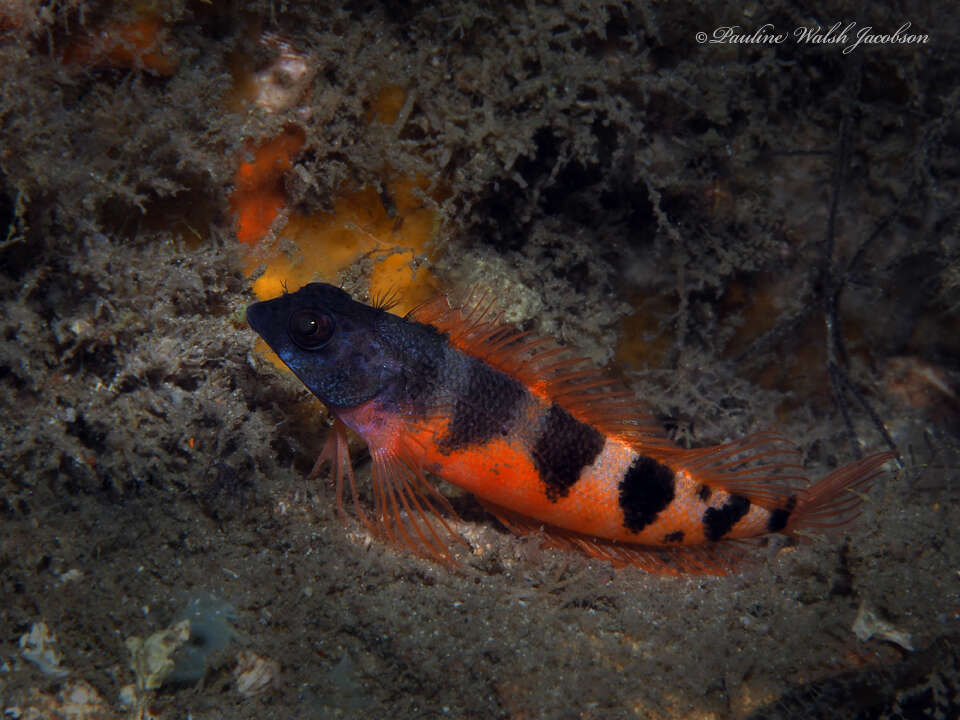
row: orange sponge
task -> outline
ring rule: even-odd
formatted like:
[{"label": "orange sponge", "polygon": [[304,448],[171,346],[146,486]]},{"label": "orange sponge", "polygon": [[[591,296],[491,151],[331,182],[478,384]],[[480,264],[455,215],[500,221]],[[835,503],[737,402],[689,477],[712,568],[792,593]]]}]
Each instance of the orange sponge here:
[{"label": "orange sponge", "polygon": [[[285,250],[261,250],[250,255],[247,271],[251,273],[265,267],[253,285],[254,292],[261,300],[277,296],[286,287],[295,288],[315,280],[336,282],[341,271],[360,261],[370,260],[370,294],[374,297],[395,296],[399,301],[394,308],[400,313],[436,294],[437,282],[427,268],[419,266],[423,259],[432,257],[437,217],[426,195],[430,185],[424,177],[396,176],[386,167],[383,175],[390,177],[379,189],[371,186],[343,190],[334,200],[333,212],[308,215],[291,211],[282,230]],[[262,241],[287,203],[281,181],[305,143],[304,132],[292,127],[273,140],[246,149],[251,158],[241,161],[235,176],[235,186],[230,202],[235,215],[238,242],[253,246]],[[395,123],[407,98],[407,90],[398,86],[386,86],[371,101],[366,122]]]},{"label": "orange sponge", "polygon": [[69,64],[82,64],[105,65],[138,69],[142,68],[163,76],[172,75],[177,64],[161,49],[165,25],[158,16],[151,14],[129,23],[107,25],[94,35],[82,37],[67,48],[62,60]]},{"label": "orange sponge", "polygon": [[263,300],[281,293],[283,285],[297,287],[313,280],[336,281],[339,272],[365,257],[372,259],[375,264],[371,272],[371,296],[383,296],[395,290],[399,297],[398,312],[408,308],[436,293],[436,282],[427,269],[415,266],[417,258],[432,255],[436,224],[435,213],[413,190],[427,187],[425,179],[404,177],[388,183],[387,189],[396,212],[388,212],[380,195],[369,186],[341,195],[335,200],[333,213],[319,213],[309,216],[293,213],[282,233],[300,250],[295,258],[282,253],[268,259],[266,271],[254,283],[254,293]]},{"label": "orange sponge", "polygon": [[377,94],[370,103],[366,117],[367,123],[377,122],[386,125],[391,125],[397,120],[406,100],[407,90],[400,86],[384,86]]},{"label": "orange sponge", "polygon": [[272,224],[285,205],[285,196],[282,185],[282,175],[292,167],[293,158],[299,153],[305,141],[304,132],[298,128],[289,128],[277,137],[257,147],[249,144],[247,150],[253,160],[241,162],[235,176],[235,189],[231,196],[231,206],[237,218],[237,238],[240,243],[253,244],[261,240],[269,230]]}]

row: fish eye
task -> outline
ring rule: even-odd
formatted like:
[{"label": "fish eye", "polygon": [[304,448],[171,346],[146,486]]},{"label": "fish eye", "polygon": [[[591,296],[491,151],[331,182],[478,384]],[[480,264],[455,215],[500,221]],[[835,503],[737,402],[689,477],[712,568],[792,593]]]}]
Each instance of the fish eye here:
[{"label": "fish eye", "polygon": [[328,343],[334,333],[334,323],[332,317],[325,313],[310,309],[295,311],[290,317],[288,324],[288,334],[291,340],[300,348],[306,350],[316,350]]}]

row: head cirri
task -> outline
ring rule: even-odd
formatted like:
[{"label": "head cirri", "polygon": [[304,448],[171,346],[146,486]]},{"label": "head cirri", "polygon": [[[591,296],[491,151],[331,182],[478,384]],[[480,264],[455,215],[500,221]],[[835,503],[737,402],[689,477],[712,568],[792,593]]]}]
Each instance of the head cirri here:
[{"label": "head cirri", "polygon": [[246,316],[249,324],[309,389],[326,404],[333,407],[353,407],[376,397],[389,385],[394,373],[393,352],[384,340],[383,324],[392,317],[380,310],[356,302],[344,291],[328,284],[310,283],[295,292],[248,306]]}]

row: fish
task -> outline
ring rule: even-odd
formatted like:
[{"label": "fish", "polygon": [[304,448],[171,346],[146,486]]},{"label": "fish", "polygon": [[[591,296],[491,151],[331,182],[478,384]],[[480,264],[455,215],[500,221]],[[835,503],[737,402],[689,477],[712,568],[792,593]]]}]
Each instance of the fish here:
[{"label": "fish", "polygon": [[[864,492],[895,454],[881,451],[843,466],[812,485],[803,472],[799,452],[780,434],[765,430],[719,445],[690,449],[676,445],[628,387],[557,341],[505,323],[491,296],[456,306],[443,294],[401,316],[390,313],[388,301],[363,304],[338,287],[312,282],[293,292],[248,306],[248,324],[328,410],[334,424],[311,475],[329,463],[334,471],[336,508],[343,517],[350,501],[360,522],[377,536],[432,559],[456,565],[452,547],[465,541],[453,530],[454,509],[430,478],[436,476],[471,493],[486,510],[517,535],[538,534],[546,544],[659,574],[729,574],[749,552],[744,541],[773,533],[790,535],[845,526],[859,515]],[[362,503],[349,453],[348,428],[366,442],[372,461],[372,509]]]}]

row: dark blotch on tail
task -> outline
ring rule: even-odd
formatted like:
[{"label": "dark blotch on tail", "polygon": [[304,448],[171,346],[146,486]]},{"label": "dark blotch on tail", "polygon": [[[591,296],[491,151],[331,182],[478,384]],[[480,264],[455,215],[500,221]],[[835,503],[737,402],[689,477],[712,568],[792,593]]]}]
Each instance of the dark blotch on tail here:
[{"label": "dark blotch on tail", "polygon": [[555,502],[569,493],[569,488],[577,482],[584,468],[592,464],[602,449],[605,442],[603,435],[595,429],[577,420],[564,410],[556,405],[552,405],[548,412],[532,453],[535,466],[541,479],[545,483],[547,498]]},{"label": "dark blotch on tail", "polygon": [[706,538],[712,542],[720,539],[731,530],[734,525],[745,515],[749,512],[751,504],[746,497],[739,495],[733,495],[726,504],[719,508],[708,508],[703,516]]},{"label": "dark blotch on tail", "polygon": [[439,443],[442,448],[454,450],[471,445],[481,445],[498,436],[506,436],[511,431],[518,409],[525,399],[526,391],[518,381],[477,361],[470,362],[466,389],[455,403],[453,417],[446,435]]},{"label": "dark blotch on tail", "polygon": [[788,499],[785,507],[772,511],[768,520],[767,526],[768,532],[779,532],[785,528],[791,515],[795,508],[797,503],[797,498],[795,494]]},{"label": "dark blotch on tail", "polygon": [[675,473],[667,466],[649,457],[639,456],[630,466],[619,485],[619,503],[624,515],[624,526],[634,532],[638,532],[654,521],[659,513],[671,503],[675,495]]}]

